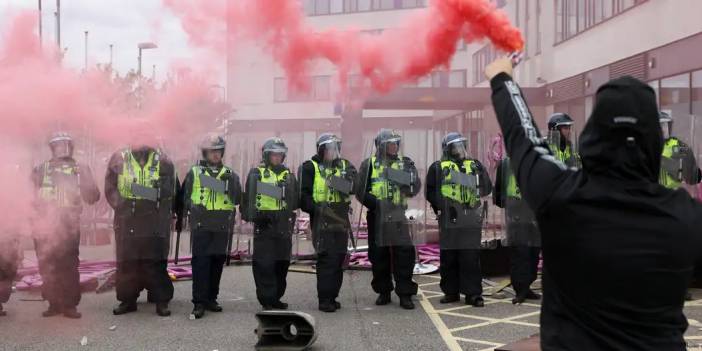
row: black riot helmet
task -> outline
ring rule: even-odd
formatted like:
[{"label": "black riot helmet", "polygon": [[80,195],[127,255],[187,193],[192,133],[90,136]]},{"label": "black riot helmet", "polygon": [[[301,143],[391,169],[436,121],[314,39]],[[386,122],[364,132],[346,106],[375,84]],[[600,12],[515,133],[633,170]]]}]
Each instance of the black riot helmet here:
[{"label": "black riot helmet", "polygon": [[206,152],[212,150],[221,150],[223,157],[226,146],[226,142],[224,138],[218,135],[208,135],[203,141],[200,146],[202,153],[203,158],[206,158]]},{"label": "black riot helmet", "polygon": [[322,160],[331,161],[335,160],[341,157],[341,139],[332,133],[322,133],[318,138],[316,142],[317,154]]},{"label": "black riot helmet", "polygon": [[466,143],[467,139],[460,133],[456,132],[451,132],[446,134],[442,140],[441,147],[442,145],[443,156],[447,158],[460,159],[466,159],[468,156]]},{"label": "black riot helmet", "polygon": [[59,131],[52,134],[48,142],[52,152],[52,157],[57,159],[60,158],[67,158],[72,157],[74,148],[73,139],[69,133],[63,131]]},{"label": "black riot helmet", "polygon": [[284,162],[288,149],[282,139],[277,137],[268,138],[264,143],[262,147],[262,154],[264,162],[268,165],[270,164],[270,155],[274,153],[282,154],[283,158],[282,162]]},{"label": "black riot helmet", "polygon": [[376,149],[379,152],[380,156],[385,156],[388,149],[388,144],[396,144],[398,151],[400,146],[401,140],[402,138],[399,133],[393,130],[383,128],[385,129],[381,129],[375,139],[375,143]]},{"label": "black riot helmet", "polygon": [[574,124],[573,120],[568,114],[562,113],[553,113],[549,119],[548,124],[548,129],[551,131],[556,130],[562,126],[570,126]]}]

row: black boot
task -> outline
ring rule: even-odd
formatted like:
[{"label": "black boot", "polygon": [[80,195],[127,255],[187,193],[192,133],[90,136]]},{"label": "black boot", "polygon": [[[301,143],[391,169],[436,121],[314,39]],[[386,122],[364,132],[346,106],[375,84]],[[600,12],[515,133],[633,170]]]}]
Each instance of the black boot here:
[{"label": "black boot", "polygon": [[333,302],[335,306],[335,308],[338,309],[336,310],[341,309],[341,304],[337,301],[334,298]]},{"label": "black boot", "polygon": [[171,311],[169,310],[168,303],[166,302],[160,302],[156,303],[156,314],[162,317],[166,317],[171,315]]},{"label": "black boot", "polygon": [[687,292],[686,290],[685,301],[692,301],[693,299],[691,292],[688,290]]},{"label": "black boot", "polygon": [[399,297],[400,299],[400,306],[404,309],[410,310],[415,308],[415,306],[412,300],[410,295],[403,295]]},{"label": "black boot", "polygon": [[191,314],[197,319],[199,319],[203,317],[205,313],[205,307],[201,304],[196,304],[195,303],[194,308]]},{"label": "black boot", "polygon": [[320,311],[327,312],[331,313],[336,311],[336,306],[332,300],[326,299],[320,299],[318,308]]},{"label": "black boot", "polygon": [[481,296],[477,295],[478,296],[474,296],[466,297],[465,302],[466,305],[471,305],[474,307],[484,307],[484,300]]},{"label": "black boot", "polygon": [[7,315],[6,310],[5,312],[1,303],[0,304],[0,316],[5,316]]},{"label": "black boot", "polygon": [[442,298],[441,298],[439,302],[442,304],[444,304],[456,302],[460,300],[460,295],[458,294],[447,294]]},{"label": "black boot", "polygon": [[45,317],[51,317],[62,314],[62,312],[63,312],[61,308],[55,305],[50,304],[48,309],[46,311],[42,312],[42,316]]},{"label": "black boot", "polygon": [[121,315],[137,311],[137,306],[136,302],[122,302],[117,307],[113,309],[113,314],[116,315]]},{"label": "black boot", "polygon": [[288,308],[288,304],[280,301],[277,301],[273,303],[272,307],[275,309],[283,310],[287,310]]},{"label": "black boot", "polygon": [[213,301],[215,302],[211,302],[205,305],[205,309],[208,311],[215,312],[222,312],[223,310],[223,308],[219,305],[217,301]]},{"label": "black boot", "polygon": [[526,294],[522,293],[518,293],[512,300],[512,303],[516,305],[517,304],[521,304],[525,302],[526,300]]},{"label": "black boot", "polygon": [[80,312],[78,312],[76,307],[71,307],[63,309],[63,313],[64,317],[72,319],[79,319],[83,316],[82,315]]},{"label": "black boot", "polygon": [[274,307],[271,305],[262,305],[262,310],[265,311],[269,311],[274,310]]},{"label": "black boot", "polygon": [[526,294],[525,297],[527,300],[539,300],[541,299],[541,295],[536,293],[530,289],[529,289]]},{"label": "black boot", "polygon": [[375,302],[375,304],[380,306],[389,304],[391,302],[391,298],[390,293],[380,293],[378,297]]}]

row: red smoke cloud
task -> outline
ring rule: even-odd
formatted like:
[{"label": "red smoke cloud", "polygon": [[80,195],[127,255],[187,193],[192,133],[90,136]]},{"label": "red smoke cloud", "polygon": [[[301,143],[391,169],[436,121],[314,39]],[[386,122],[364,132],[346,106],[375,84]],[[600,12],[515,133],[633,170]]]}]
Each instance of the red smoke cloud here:
[{"label": "red smoke cloud", "polygon": [[31,169],[49,157],[48,138],[51,133],[61,130],[71,132],[79,149],[76,160],[92,167],[97,183],[102,187],[106,162],[111,153],[133,142],[144,142],[165,148],[166,153],[174,159],[192,155],[202,134],[215,129],[214,121],[227,107],[214,103],[216,92],[212,91],[208,82],[195,73],[178,74],[162,86],[139,80],[135,75],[117,76],[110,69],[92,69],[87,72],[80,72],[63,66],[58,58],[56,49],[46,47],[41,50],[36,32],[36,13],[24,12],[7,19],[8,27],[3,29],[0,44],[0,157],[3,161],[0,172],[0,236],[27,234],[31,232],[32,202],[36,193],[29,181]]},{"label": "red smoke cloud", "polygon": [[326,59],[338,67],[343,88],[350,72],[358,72],[370,81],[371,87],[378,91],[385,92],[400,84],[417,80],[439,67],[447,67],[456,49],[457,42],[462,39],[469,43],[479,40],[488,39],[499,49],[508,52],[523,50],[524,43],[520,31],[510,23],[506,15],[487,0],[431,0],[428,8],[410,17],[397,30],[385,31],[378,37],[363,36],[353,32],[334,30],[318,31],[305,24],[305,18],[298,0],[240,0],[236,1],[214,0],[207,1],[181,0],[163,0],[164,4],[180,17],[184,28],[193,44],[224,52],[227,47],[223,27],[228,22],[230,32],[264,43],[285,71],[292,84],[298,87],[305,87],[307,83],[305,79],[308,66],[318,59]]}]

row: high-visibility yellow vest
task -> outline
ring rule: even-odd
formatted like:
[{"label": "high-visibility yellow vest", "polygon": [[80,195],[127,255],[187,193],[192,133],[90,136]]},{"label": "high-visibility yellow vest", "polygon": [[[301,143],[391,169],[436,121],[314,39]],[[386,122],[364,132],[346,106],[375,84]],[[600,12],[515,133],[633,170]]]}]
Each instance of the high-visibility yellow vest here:
[{"label": "high-visibility yellow vest", "polygon": [[146,187],[155,188],[159,180],[160,166],[160,153],[157,151],[151,151],[148,156],[147,161],[142,168],[130,150],[126,150],[122,152],[123,162],[123,166],[122,173],[118,175],[118,190],[121,196],[126,199],[137,200],[144,199],[133,194],[131,188],[131,184],[135,183]]},{"label": "high-visibility yellow vest", "polygon": [[[82,203],[80,195],[78,166],[74,165],[63,164],[52,167],[49,162],[45,162],[43,168],[43,175],[41,184],[39,190],[39,198],[60,208],[80,207]],[[73,187],[69,186],[61,186],[55,183],[52,174],[59,173],[69,176],[75,177],[76,181]]]},{"label": "high-visibility yellow vest", "polygon": [[458,164],[450,160],[445,160],[440,163],[442,173],[444,176],[441,187],[441,193],[443,197],[450,199],[462,204],[466,204],[470,206],[476,206],[479,202],[478,188],[470,188],[457,184],[451,182],[451,175],[449,171],[461,172],[466,174],[471,175],[473,174],[472,165],[474,161],[472,160],[464,160],[463,164],[465,171],[462,172]]},{"label": "high-visibility yellow vest", "polygon": [[[661,168],[660,175],[660,183],[667,188],[672,189],[676,189],[682,185],[682,181],[678,180],[679,174],[672,175],[668,173],[665,169]],[[665,142],[662,154],[662,158],[671,158],[680,144],[678,139],[674,138],[670,138]]]},{"label": "high-visibility yellow vest", "polygon": [[313,202],[316,203],[343,203],[341,202],[349,203],[351,198],[347,195],[330,188],[327,183],[327,179],[332,176],[342,177],[346,169],[346,161],[342,159],[341,167],[322,167],[321,168],[317,161],[311,160],[315,170],[315,175],[313,183]]},{"label": "high-visibility yellow vest", "polygon": [[[370,158],[371,176],[371,189],[370,193],[375,196],[379,200],[390,200],[395,205],[402,206],[406,206],[407,200],[400,192],[399,186],[389,181],[383,174],[386,166],[381,162],[377,162],[375,156]],[[402,170],[401,162],[398,160],[392,160],[390,166],[392,168],[398,170]]]},{"label": "high-visibility yellow vest", "polygon": [[[262,211],[279,211],[287,208],[286,200],[279,200],[264,194],[256,193],[256,209]],[[288,168],[277,174],[272,170],[265,167],[259,167],[258,170],[260,174],[260,181],[263,183],[267,183],[276,186],[280,186],[285,183],[289,173]]]},{"label": "high-visibility yellow vest", "polygon": [[576,158],[575,161],[577,161],[577,154],[576,154],[571,150],[571,146],[568,144],[562,151],[558,145],[552,144],[550,148],[554,154],[554,157],[565,164],[568,164],[569,162],[572,158]]},{"label": "high-visibility yellow vest", "polygon": [[[235,206],[232,198],[229,193],[218,192],[206,187],[202,187],[200,179],[205,173],[205,167],[199,166],[192,167],[193,179],[191,195],[191,203],[194,205],[200,205],[204,207],[208,210],[220,210],[229,211],[233,210]],[[223,175],[232,172],[229,168],[223,166],[215,178],[221,180]]]}]

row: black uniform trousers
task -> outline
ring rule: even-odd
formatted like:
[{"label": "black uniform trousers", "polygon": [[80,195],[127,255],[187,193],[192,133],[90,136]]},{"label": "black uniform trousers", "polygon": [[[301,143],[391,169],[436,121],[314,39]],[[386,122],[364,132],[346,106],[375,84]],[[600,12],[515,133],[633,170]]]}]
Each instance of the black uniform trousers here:
[{"label": "black uniform trousers", "polygon": [[[369,249],[367,254],[372,265],[372,272],[373,278],[371,284],[374,291],[379,294],[388,293],[394,290],[398,296],[403,296],[416,295],[419,286],[412,280],[414,270],[416,255],[414,246],[409,245],[405,246],[378,246],[376,240],[376,220],[374,212],[368,212],[367,216],[368,238]],[[395,287],[393,287],[393,279],[394,277]]]},{"label": "black uniform trousers", "polygon": [[440,289],[447,295],[454,295],[463,294],[469,297],[478,296],[482,295],[482,274],[480,260],[480,249],[440,249]]},{"label": "black uniform trousers", "polygon": [[290,257],[292,244],[290,235],[282,235],[276,230],[272,229],[271,223],[269,222],[264,225],[255,224],[254,233],[254,251],[252,259],[252,268],[256,289],[257,299],[262,306],[270,306],[279,301],[285,293],[287,286],[287,276],[290,263]]},{"label": "black uniform trousers", "polygon": [[343,265],[346,258],[346,253],[342,253],[333,251],[324,252],[318,253],[316,268],[318,297],[320,301],[323,300],[333,300],[338,297],[343,281]]},{"label": "black uniform trousers", "polygon": [[167,271],[167,260],[163,259],[141,259],[119,260],[118,257],[116,276],[116,290],[117,300],[124,303],[135,303],[144,288],[148,290],[148,302],[163,303],[169,302],[173,298],[174,288]]},{"label": "black uniform trousers", "polygon": [[539,257],[541,249],[540,247],[516,246],[512,246],[510,254],[510,273],[511,283],[517,295],[523,295],[527,293],[532,283],[536,280],[538,272]]},{"label": "black uniform trousers", "polygon": [[78,229],[69,229],[58,223],[60,228],[55,237],[61,240],[38,238],[34,240],[35,249],[37,254],[40,275],[42,279],[42,297],[52,306],[59,309],[74,308],[78,305],[81,299],[80,277],[78,269],[79,263],[79,254],[80,234]]},{"label": "black uniform trousers", "polygon": [[[192,300],[193,304],[206,304],[216,302],[218,296],[221,278],[226,258],[227,232],[195,231],[192,234],[193,240],[192,249],[193,255],[191,263],[193,276],[192,295]],[[225,240],[219,240],[221,236]]]}]

